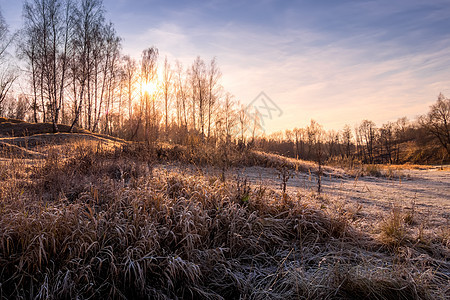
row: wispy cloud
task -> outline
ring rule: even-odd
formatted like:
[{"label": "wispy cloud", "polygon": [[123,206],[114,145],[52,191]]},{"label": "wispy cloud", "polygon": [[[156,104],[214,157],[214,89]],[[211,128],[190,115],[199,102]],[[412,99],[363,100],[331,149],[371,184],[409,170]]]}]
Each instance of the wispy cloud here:
[{"label": "wispy cloud", "polygon": [[[216,56],[223,71],[223,85],[244,103],[248,103],[263,90],[284,110],[283,118],[267,122],[267,131],[306,125],[312,117],[327,127],[341,127],[346,123],[353,124],[365,118],[374,120],[378,124],[406,115],[411,117],[425,112],[441,90],[450,95],[450,6],[447,0],[343,0],[339,1],[329,0],[318,1],[300,0],[229,1],[221,0],[203,1],[119,0],[104,2],[107,12],[107,17],[113,21],[119,34],[123,39],[123,48],[125,53],[139,58],[142,50],[153,45],[159,48],[162,56],[180,60],[186,67],[198,54],[207,60]],[[7,21],[13,27],[18,27],[21,21],[21,1],[10,1],[0,0],[0,6]]]},{"label": "wispy cloud", "polygon": [[424,112],[439,92],[449,88],[450,62],[448,55],[450,48],[450,34],[441,26],[449,24],[449,5],[444,1],[325,1],[312,4],[308,1],[286,2],[282,5],[274,1],[266,1],[256,6],[251,1],[239,1],[231,3],[222,1],[203,2],[183,10],[164,6],[164,17],[159,16],[156,22],[143,23],[147,27],[125,37],[133,52],[141,45],[157,45],[162,53],[181,60],[187,65],[197,54],[207,59],[217,56],[223,71],[224,86],[243,102],[250,102],[262,89],[271,96],[285,112],[283,118],[268,123],[269,131],[296,126],[303,126],[313,117],[328,127],[341,127],[346,123],[353,124],[365,118],[371,119],[379,123],[405,115],[411,117]]}]

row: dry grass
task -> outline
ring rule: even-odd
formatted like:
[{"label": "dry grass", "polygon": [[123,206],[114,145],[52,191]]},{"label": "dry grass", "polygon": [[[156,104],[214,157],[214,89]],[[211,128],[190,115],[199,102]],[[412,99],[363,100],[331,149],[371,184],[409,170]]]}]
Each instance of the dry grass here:
[{"label": "dry grass", "polygon": [[36,159],[45,157],[44,156],[44,155],[38,152],[32,150],[26,149],[28,148],[18,146],[14,144],[8,143],[3,141],[3,139],[0,139],[0,157],[11,158],[32,158]]},{"label": "dry grass", "polygon": [[[2,163],[0,181],[0,297],[4,299],[17,298],[56,299],[64,298],[195,299],[349,299],[355,298],[392,299],[446,299],[449,295],[449,277],[448,236],[444,231],[441,239],[416,244],[404,243],[396,247],[353,229],[351,224],[354,212],[349,214],[343,209],[326,210],[315,208],[316,196],[293,198],[260,187],[252,188],[243,180],[222,180],[204,175],[153,169],[153,158],[168,154],[160,149],[146,149],[142,146],[112,148],[86,142],[63,147],[48,147],[46,158],[31,164],[24,160],[14,158]],[[393,237],[397,226],[396,221],[391,225]],[[428,251],[439,246],[441,251]],[[187,151],[179,150],[181,155]]]},{"label": "dry grass", "polygon": [[403,244],[406,238],[407,238],[405,226],[406,221],[404,216],[403,216],[401,208],[399,206],[393,205],[392,209],[389,216],[381,223],[381,228],[384,240],[388,244],[399,245]]},{"label": "dry grass", "polygon": [[[293,170],[301,171],[306,173],[311,172],[318,173],[318,165],[316,162],[286,157],[274,154],[257,151],[251,151],[247,156],[255,162],[252,165],[277,168],[277,167],[283,167],[288,167]],[[346,175],[343,169],[337,167],[323,166],[323,176],[341,177]]]},{"label": "dry grass", "polygon": [[[318,173],[318,166],[316,162],[284,157],[284,156],[248,149],[240,149],[235,146],[224,146],[217,147],[205,144],[199,144],[187,146],[172,145],[166,144],[159,144],[154,148],[155,154],[159,159],[163,159],[167,161],[174,161],[193,164],[200,166],[206,165],[220,167],[226,166],[227,168],[231,167],[258,166],[270,168],[286,168],[303,172],[309,172]],[[336,167],[322,166],[324,176],[340,177],[348,175],[343,169]],[[131,150],[136,151],[136,146],[130,146]],[[227,148],[225,156],[224,148]]]},{"label": "dry grass", "polygon": [[449,163],[450,158],[446,150],[437,143],[427,143],[426,145],[422,145],[412,141],[404,143],[399,146],[403,149],[400,153],[400,162],[407,162],[411,164],[415,163],[420,164],[426,163],[427,164],[435,164]]},{"label": "dry grass", "polygon": [[73,133],[69,133],[70,126],[58,124],[59,133],[53,134],[53,127],[51,123],[30,123],[13,119],[0,118],[0,156],[5,157],[38,158],[42,158],[42,155],[46,155],[49,148],[54,150],[55,146],[70,147],[74,144],[85,143],[92,143],[101,144],[104,149],[106,147],[113,148],[123,147],[129,143],[121,139],[105,135],[93,133],[86,130],[74,127]]},{"label": "dry grass", "polygon": [[345,161],[334,160],[327,163],[334,165],[336,170],[342,168],[340,172],[352,177],[356,178],[366,176],[376,177],[380,177],[392,179],[397,179],[406,178],[409,176],[404,174],[403,170],[422,169],[429,169],[433,168],[432,166],[406,165],[375,164],[364,164],[358,161],[352,161],[349,163]]},{"label": "dry grass", "polygon": [[446,172],[450,171],[450,165],[423,165],[411,164],[405,163],[407,164],[399,165],[383,165],[384,168],[388,168],[399,171],[406,170],[434,170],[436,169],[440,171],[444,171]]}]

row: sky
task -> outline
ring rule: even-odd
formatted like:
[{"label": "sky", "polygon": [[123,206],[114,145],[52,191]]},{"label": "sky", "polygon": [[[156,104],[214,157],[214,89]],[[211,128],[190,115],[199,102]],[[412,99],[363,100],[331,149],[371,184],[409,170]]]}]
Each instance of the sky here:
[{"label": "sky", "polygon": [[[222,83],[225,89],[233,94],[237,100],[246,105],[260,102],[259,94],[264,92],[278,111],[270,116],[264,115],[264,127],[267,132],[303,127],[313,118],[327,129],[341,129],[346,123],[352,126],[366,119],[372,120],[379,126],[386,122],[405,116],[411,119],[428,111],[429,106],[435,102],[439,93],[450,96],[450,1],[446,0],[354,0],[314,0],[210,1],[104,0],[107,19],[113,22],[118,33],[122,37],[123,53],[139,59],[143,49],[156,45],[162,58],[166,55],[171,62],[178,58],[186,67],[199,55],[206,61],[216,57],[223,74]],[[20,27],[22,1],[0,0],[3,16],[12,29]]]}]

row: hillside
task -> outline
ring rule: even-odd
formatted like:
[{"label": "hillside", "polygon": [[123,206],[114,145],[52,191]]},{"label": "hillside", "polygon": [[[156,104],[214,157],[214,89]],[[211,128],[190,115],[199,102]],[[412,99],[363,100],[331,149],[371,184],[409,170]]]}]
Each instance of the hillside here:
[{"label": "hillside", "polygon": [[[29,123],[21,120],[6,118],[0,118],[0,137],[16,137],[31,136],[36,134],[53,133],[53,127],[51,123]],[[69,132],[70,126],[61,124],[58,124],[58,128],[60,133]],[[74,133],[87,133],[88,131],[75,127],[73,130]]]},{"label": "hillside", "polygon": [[51,123],[30,123],[13,119],[0,118],[0,157],[9,157],[13,156],[21,158],[44,158],[48,153],[48,149],[65,148],[69,148],[73,145],[87,143],[94,143],[106,148],[117,148],[129,143],[121,139],[105,135],[93,133],[86,130],[74,127],[72,134],[69,132],[70,126],[59,124],[58,126],[59,132],[55,134]]}]

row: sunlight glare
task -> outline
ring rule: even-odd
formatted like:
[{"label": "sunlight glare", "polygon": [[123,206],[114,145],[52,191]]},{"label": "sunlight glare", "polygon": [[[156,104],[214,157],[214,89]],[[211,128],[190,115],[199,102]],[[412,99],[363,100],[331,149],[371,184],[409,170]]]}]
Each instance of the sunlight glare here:
[{"label": "sunlight glare", "polygon": [[150,81],[148,82],[143,84],[142,88],[144,92],[150,95],[154,94],[155,93],[157,89],[157,85],[155,81]]}]

